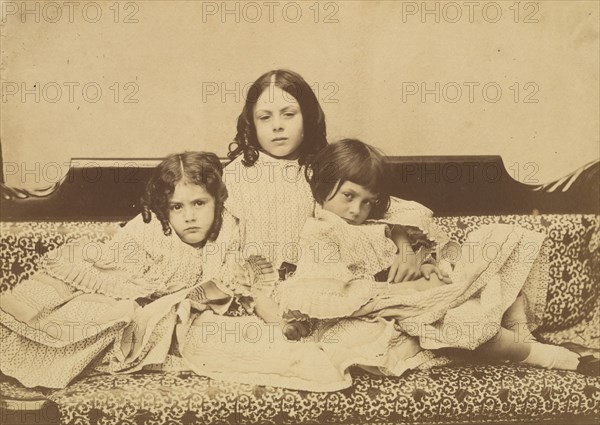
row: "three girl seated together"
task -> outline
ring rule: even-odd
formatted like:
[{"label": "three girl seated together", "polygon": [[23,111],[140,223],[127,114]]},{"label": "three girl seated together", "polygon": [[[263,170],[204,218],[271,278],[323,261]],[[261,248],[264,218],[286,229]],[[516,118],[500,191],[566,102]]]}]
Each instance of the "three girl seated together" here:
[{"label": "three girl seated together", "polygon": [[[311,305],[300,311],[289,306],[291,298],[299,306],[298,297],[307,298],[306,291],[297,291],[298,284],[310,288],[322,284],[325,278],[366,283],[380,281],[396,284],[403,291],[425,291],[451,283],[452,266],[440,253],[440,247],[451,243],[431,221],[431,212],[417,203],[389,198],[385,158],[377,149],[356,139],[346,139],[330,144],[326,140],[325,116],[315,95],[301,76],[289,70],[274,70],[266,73],[257,79],[250,89],[244,108],[238,119],[237,133],[228,155],[232,161],[225,169],[224,179],[230,198],[224,199],[224,189],[209,191],[186,177],[175,184],[169,206],[169,222],[183,242],[201,244],[212,236],[200,229],[211,229],[214,239],[222,210],[219,203],[225,201],[225,209],[237,220],[241,248],[249,262],[237,262],[234,280],[248,291],[233,291],[250,295],[255,313],[266,321],[281,323],[283,332],[288,339],[308,337],[315,319],[337,317],[333,312],[317,313]],[[521,361],[534,365],[575,370],[579,364],[578,355],[563,348],[534,342],[531,334],[518,335],[518,325],[533,326],[525,299],[520,294],[505,312],[516,317],[509,318],[510,325],[476,348],[495,358]],[[271,281],[285,275],[291,263],[295,279],[288,285],[284,280],[274,294]],[[193,157],[201,163],[201,154],[185,153],[178,156],[183,174],[187,175],[184,158]],[[334,309],[340,298],[320,300]],[[214,209],[215,226],[207,226]],[[286,255],[286,247],[295,246],[294,253]],[[256,255],[248,255],[248,250],[249,246],[256,249]],[[189,223],[200,223],[199,229],[187,227]],[[258,171],[242,171],[242,167],[254,168]],[[216,159],[211,157],[212,167],[216,167]],[[346,311],[350,316],[357,311]]]},{"label": "three girl seated together", "polygon": [[[467,239],[480,247],[479,254],[449,257],[443,253],[462,250],[432,221],[432,212],[418,203],[391,197],[385,158],[376,148],[353,138],[327,144],[325,116],[313,91],[301,76],[289,70],[271,70],[258,78],[249,91],[228,156],[232,160],[224,169],[217,155],[205,152],[187,152],[168,156],[156,167],[142,200],[142,219],[134,218],[123,230],[146,255],[135,267],[103,260],[77,269],[49,261],[42,273],[53,278],[52,285],[67,285],[71,298],[98,293],[116,302],[147,299],[127,311],[130,315],[185,288],[197,288],[187,299],[200,310],[223,315],[234,301],[266,322],[278,325],[287,340],[320,339],[313,334],[337,330],[346,351],[326,347],[325,351],[338,366],[356,364],[379,373],[398,375],[421,364],[407,361],[424,349],[446,356],[473,350],[493,359],[515,361],[542,367],[597,373],[597,359],[583,358],[566,348],[537,342],[530,333],[540,323],[549,277],[544,271],[545,235],[510,225],[488,225],[474,231]],[[0,324],[17,339],[25,336],[12,322],[31,325],[31,317],[8,296],[2,300]],[[387,363],[368,359],[366,352],[356,353],[376,324],[389,333],[381,348]],[[519,260],[519,251],[526,243],[536,243],[539,255],[531,262]],[[496,243],[500,252],[492,261],[481,254],[484,243]],[[2,366],[2,372],[27,381],[16,365]],[[19,290],[45,280],[39,277],[17,285],[12,296],[18,298]],[[460,330],[453,338],[438,330],[451,323]],[[125,359],[141,358],[144,348],[131,348]],[[14,358],[2,350],[2,365]],[[147,230],[159,222],[161,235]],[[44,378],[25,385],[47,385]],[[21,348],[34,350],[30,339]],[[409,338],[399,344],[397,335]],[[48,300],[39,301],[48,310]],[[100,355],[97,349],[89,358]]]}]

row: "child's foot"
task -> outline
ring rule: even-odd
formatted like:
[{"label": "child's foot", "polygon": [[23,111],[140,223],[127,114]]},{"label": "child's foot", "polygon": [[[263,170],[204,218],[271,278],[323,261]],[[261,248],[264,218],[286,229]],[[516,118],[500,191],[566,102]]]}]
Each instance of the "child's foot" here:
[{"label": "child's foot", "polygon": [[559,345],[577,353],[582,357],[587,355],[600,356],[600,348],[595,348],[571,342],[566,342]]},{"label": "child's foot", "polygon": [[559,346],[535,342],[530,344],[531,349],[529,355],[523,360],[520,362],[527,364],[544,368],[553,369],[571,370],[572,371],[578,370],[580,362],[580,358],[578,354],[563,347]]},{"label": "child's foot", "polygon": [[576,370],[580,373],[590,376],[594,376],[599,377],[600,375],[600,358],[596,357],[592,355],[585,356],[579,357],[579,362]]}]

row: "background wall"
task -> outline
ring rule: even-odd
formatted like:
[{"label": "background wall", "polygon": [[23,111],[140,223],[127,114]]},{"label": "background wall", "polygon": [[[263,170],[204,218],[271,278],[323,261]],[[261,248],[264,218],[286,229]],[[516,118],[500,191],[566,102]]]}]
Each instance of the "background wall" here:
[{"label": "background wall", "polygon": [[236,119],[244,103],[244,88],[268,69],[284,67],[298,71],[312,84],[326,114],[330,140],[352,136],[376,145],[391,155],[451,155],[500,154],[516,179],[530,183],[547,182],[599,157],[599,3],[595,1],[540,1],[424,2],[386,1],[288,2],[116,1],[76,2],[2,1],[0,130],[7,183],[33,187],[57,180],[72,157],[159,157],[175,151],[201,149],[224,155],[235,132]]}]

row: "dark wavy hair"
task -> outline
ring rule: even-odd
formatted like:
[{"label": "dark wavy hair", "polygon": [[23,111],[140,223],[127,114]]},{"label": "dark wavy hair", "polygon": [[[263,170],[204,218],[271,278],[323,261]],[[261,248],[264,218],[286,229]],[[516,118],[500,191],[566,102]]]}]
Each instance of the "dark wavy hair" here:
[{"label": "dark wavy hair", "polygon": [[311,156],[327,145],[325,115],[313,91],[305,80],[298,74],[290,70],[280,69],[270,71],[260,76],[249,89],[245,104],[237,122],[237,132],[233,142],[229,146],[228,157],[232,160],[243,154],[242,162],[246,167],[254,164],[258,158],[258,153],[260,149],[253,118],[254,107],[260,96],[270,86],[272,77],[274,77],[275,85],[292,96],[298,101],[303,118],[304,138],[299,148],[299,161],[300,165],[306,164]]},{"label": "dark wavy hair", "polygon": [[215,214],[213,224],[207,235],[207,240],[214,241],[218,235],[222,224],[222,215],[225,201],[228,195],[226,187],[222,180],[223,169],[220,160],[214,153],[204,152],[185,152],[167,156],[154,170],[151,177],[146,186],[145,192],[141,200],[143,219],[145,223],[149,223],[151,219],[151,212],[153,212],[161,223],[165,235],[169,236],[172,232],[169,222],[169,202],[178,183],[183,181],[201,186],[215,199]]},{"label": "dark wavy hair", "polygon": [[334,196],[346,180],[359,185],[376,194],[378,198],[368,218],[373,219],[381,219],[390,206],[390,200],[386,178],[389,178],[388,167],[383,155],[379,150],[357,139],[343,139],[327,146],[316,154],[305,171],[306,177],[310,185],[313,196],[320,205]]}]

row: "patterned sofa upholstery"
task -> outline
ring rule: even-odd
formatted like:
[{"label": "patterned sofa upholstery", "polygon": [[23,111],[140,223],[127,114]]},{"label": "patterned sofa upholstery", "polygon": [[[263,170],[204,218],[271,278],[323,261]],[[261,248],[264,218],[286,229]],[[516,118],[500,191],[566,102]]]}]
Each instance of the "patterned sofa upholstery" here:
[{"label": "patterned sofa upholstery", "polygon": [[[10,377],[2,376],[0,380],[0,423],[127,424],[201,424],[390,423],[437,424],[488,423],[597,423],[600,418],[600,378],[581,375],[574,372],[548,370],[513,364],[485,364],[466,358],[450,366],[409,372],[398,378],[376,376],[358,369],[351,371],[355,382],[351,388],[331,393],[318,393],[216,381],[185,370],[173,371],[150,370],[126,375],[87,375],[61,390],[27,389]],[[437,222],[460,243],[468,233],[482,224],[494,222],[516,223],[527,228],[547,233],[551,241],[550,272],[553,280],[548,292],[544,323],[537,333],[537,338],[554,343],[569,342],[600,350],[600,307],[598,303],[600,272],[600,216],[596,213],[545,214],[457,215],[436,218]],[[0,292],[6,291],[33,274],[45,254],[68,241],[81,238],[101,242],[107,241],[118,229],[120,220],[97,221],[81,220],[5,220],[0,222],[0,266],[2,277]],[[233,308],[231,315],[240,313]]]}]

